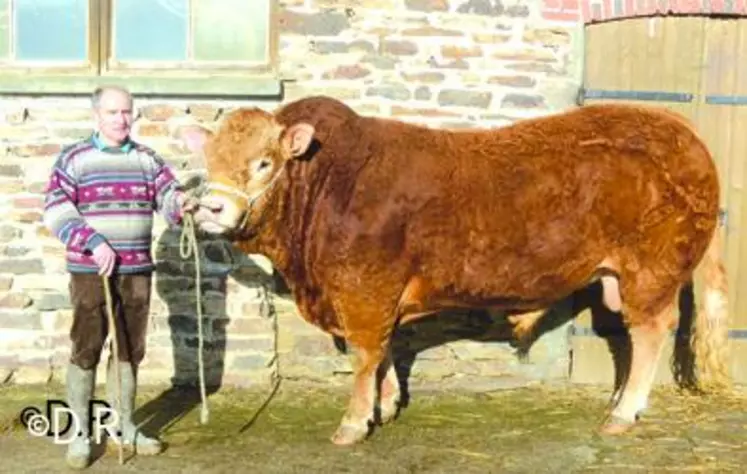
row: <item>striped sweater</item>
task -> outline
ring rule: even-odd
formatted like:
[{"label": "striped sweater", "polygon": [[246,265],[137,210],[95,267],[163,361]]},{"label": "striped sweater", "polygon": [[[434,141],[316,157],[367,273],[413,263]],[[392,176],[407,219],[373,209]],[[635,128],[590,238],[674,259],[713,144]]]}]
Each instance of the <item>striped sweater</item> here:
[{"label": "striped sweater", "polygon": [[98,273],[98,267],[91,257],[91,251],[105,240],[117,253],[117,273],[151,272],[154,267],[151,254],[153,211],[160,213],[171,227],[180,224],[181,218],[177,204],[178,182],[166,163],[150,148],[131,141],[119,148],[107,147],[95,135],[65,148],[58,157],[53,167],[46,192],[44,216],[44,225],[66,246],[68,271],[75,273]]}]

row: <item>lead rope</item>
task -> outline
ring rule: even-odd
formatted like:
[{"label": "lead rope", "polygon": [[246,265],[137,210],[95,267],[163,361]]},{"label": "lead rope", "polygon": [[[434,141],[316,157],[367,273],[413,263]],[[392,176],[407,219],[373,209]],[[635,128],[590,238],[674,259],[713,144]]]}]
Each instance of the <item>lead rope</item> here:
[{"label": "lead rope", "polygon": [[[105,275],[102,276],[105,292],[106,303],[109,326],[110,348],[110,354],[113,361],[115,377],[117,386],[116,397],[117,408],[121,413],[122,401],[122,391],[119,360],[119,353],[116,328],[110,287],[109,278]],[[119,427],[119,442],[118,447],[119,463],[121,466],[124,462],[123,447],[124,444],[123,421],[121,414],[118,411],[117,415]]]},{"label": "lead rope", "polygon": [[207,404],[204,369],[203,352],[203,332],[202,323],[203,319],[202,308],[201,283],[201,274],[199,254],[199,248],[197,242],[193,217],[190,213],[186,213],[183,217],[183,227],[179,244],[180,255],[183,259],[187,259],[194,254],[195,270],[196,302],[196,308],[198,332],[198,366],[200,380],[201,406],[200,420],[203,425],[208,423],[209,415],[209,410]]}]

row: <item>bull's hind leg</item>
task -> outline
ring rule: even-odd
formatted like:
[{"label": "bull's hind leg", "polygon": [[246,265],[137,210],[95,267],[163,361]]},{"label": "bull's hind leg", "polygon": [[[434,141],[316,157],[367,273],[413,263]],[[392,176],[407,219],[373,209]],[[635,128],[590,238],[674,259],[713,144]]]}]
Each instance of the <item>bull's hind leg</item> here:
[{"label": "bull's hind leg", "polygon": [[379,401],[381,424],[386,423],[392,420],[396,416],[401,399],[401,393],[399,381],[396,372],[391,347],[387,352],[386,357],[381,366],[381,370],[384,374],[380,387],[380,392]]},{"label": "bull's hind leg", "polygon": [[672,301],[662,310],[649,316],[642,314],[633,314],[628,310],[628,316],[633,322],[629,329],[632,356],[630,369],[624,387],[615,407],[606,423],[602,426],[601,431],[606,434],[617,434],[626,431],[633,426],[639,413],[646,408],[655,377],[656,371],[668,331],[675,324],[674,303],[674,296]]},{"label": "bull's hind leg", "polygon": [[538,322],[542,318],[546,311],[546,309],[539,310],[522,313],[512,314],[507,316],[507,320],[513,325],[512,331],[515,339],[522,342],[528,340]]}]

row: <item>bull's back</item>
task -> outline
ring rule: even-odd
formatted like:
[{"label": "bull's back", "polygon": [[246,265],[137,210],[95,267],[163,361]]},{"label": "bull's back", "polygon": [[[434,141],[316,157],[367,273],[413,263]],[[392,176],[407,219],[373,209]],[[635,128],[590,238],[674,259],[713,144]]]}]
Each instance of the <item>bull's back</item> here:
[{"label": "bull's back", "polygon": [[647,239],[667,246],[666,239],[685,231],[681,221],[708,229],[718,206],[718,184],[713,160],[687,121],[670,113],[630,106],[592,106],[553,116],[524,121],[492,132],[478,131],[447,132],[411,126],[399,128],[391,122],[381,122],[377,133],[389,136],[380,151],[380,166],[384,173],[369,172],[368,178],[381,189],[378,226],[404,230],[397,254],[410,260],[413,270],[427,277],[432,284],[462,299],[487,295],[527,295],[530,288],[540,297],[557,297],[556,292],[583,283],[611,252],[635,251],[634,246]]}]

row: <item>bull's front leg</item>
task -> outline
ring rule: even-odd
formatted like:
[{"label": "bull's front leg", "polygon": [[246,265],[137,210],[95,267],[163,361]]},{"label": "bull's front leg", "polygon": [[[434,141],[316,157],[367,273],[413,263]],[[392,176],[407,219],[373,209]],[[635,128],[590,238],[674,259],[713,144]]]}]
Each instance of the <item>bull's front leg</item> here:
[{"label": "bull's front leg", "polygon": [[[375,406],[377,402],[379,374],[384,371],[383,396],[383,410],[389,419],[396,411],[397,401],[399,397],[399,387],[391,358],[391,340],[398,314],[397,310],[402,289],[400,282],[403,276],[389,265],[384,272],[362,272],[358,276],[348,268],[343,278],[348,283],[340,293],[330,296],[335,311],[344,328],[344,337],[353,355],[353,389],[347,410],[338,428],[332,437],[332,443],[339,445],[350,445],[363,440],[374,426]],[[355,287],[350,284],[358,281],[361,286]]]},{"label": "bull's front leg", "polygon": [[363,440],[368,434],[372,426],[376,393],[376,373],[386,356],[386,350],[378,344],[371,344],[349,341],[350,348],[354,355],[354,374],[353,389],[347,410],[338,428],[331,439],[335,445],[351,445]]}]

